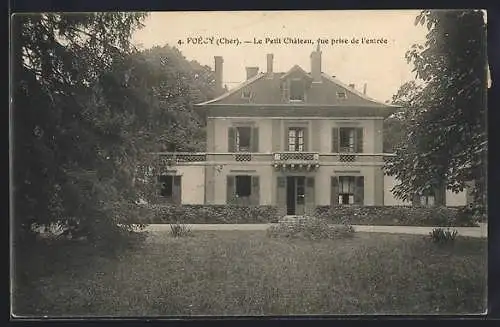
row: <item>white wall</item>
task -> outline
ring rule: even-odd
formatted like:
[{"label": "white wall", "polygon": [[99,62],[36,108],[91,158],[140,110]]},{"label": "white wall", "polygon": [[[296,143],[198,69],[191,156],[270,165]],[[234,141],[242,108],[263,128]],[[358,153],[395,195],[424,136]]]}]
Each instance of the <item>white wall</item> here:
[{"label": "white wall", "polygon": [[177,166],[176,169],[178,174],[182,176],[181,179],[181,187],[182,204],[204,204],[204,195],[205,171],[205,167],[200,165],[201,166]]}]

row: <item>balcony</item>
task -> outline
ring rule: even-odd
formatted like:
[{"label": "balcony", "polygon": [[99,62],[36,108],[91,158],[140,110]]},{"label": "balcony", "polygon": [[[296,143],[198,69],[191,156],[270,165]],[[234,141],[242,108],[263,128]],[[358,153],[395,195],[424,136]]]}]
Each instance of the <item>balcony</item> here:
[{"label": "balcony", "polygon": [[278,152],[273,154],[273,167],[277,169],[281,169],[294,170],[294,169],[301,170],[313,170],[319,168],[319,153],[315,152]]},{"label": "balcony", "polygon": [[169,166],[176,165],[180,163],[191,163],[202,162],[206,161],[206,153],[205,153],[171,152],[167,153],[158,153],[160,166]]}]

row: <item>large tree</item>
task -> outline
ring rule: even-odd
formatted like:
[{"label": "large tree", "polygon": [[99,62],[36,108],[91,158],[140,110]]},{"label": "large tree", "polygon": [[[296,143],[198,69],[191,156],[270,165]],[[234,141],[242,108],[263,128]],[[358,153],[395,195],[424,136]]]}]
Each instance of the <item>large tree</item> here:
[{"label": "large tree", "polygon": [[[487,144],[486,129],[487,58],[486,47],[486,26],[484,14],[481,10],[424,10],[416,18],[415,24],[425,24],[428,30],[425,44],[415,45],[406,54],[407,60],[413,63],[417,78],[423,85],[421,89],[413,88],[411,110],[406,111],[404,115],[406,136],[395,149],[396,156],[389,159],[385,168],[387,173],[396,177],[402,183],[394,187],[394,194],[401,199],[410,200],[412,195],[444,187],[457,192],[464,190],[467,181],[475,180],[476,184],[477,203],[483,203],[485,191],[484,187]],[[411,91],[402,89],[400,93]]]}]

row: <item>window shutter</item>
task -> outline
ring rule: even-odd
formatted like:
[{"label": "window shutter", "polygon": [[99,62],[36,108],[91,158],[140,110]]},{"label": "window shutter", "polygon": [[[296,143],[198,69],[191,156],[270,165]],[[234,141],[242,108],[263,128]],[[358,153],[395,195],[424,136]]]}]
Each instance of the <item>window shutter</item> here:
[{"label": "window shutter", "polygon": [[332,148],[331,152],[334,153],[338,153],[339,151],[339,128],[332,128]]},{"label": "window shutter", "polygon": [[364,203],[364,176],[358,176],[356,177],[355,178],[355,185],[354,204],[363,205]]},{"label": "window shutter", "polygon": [[289,128],[286,128],[285,126],[284,135],[284,150],[282,151],[287,151],[291,150],[289,148],[289,138],[288,136],[289,132]]},{"label": "window shutter", "polygon": [[173,185],[172,194],[173,202],[176,204],[181,204],[182,200],[182,193],[181,180],[181,176],[173,176]]},{"label": "window shutter", "polygon": [[339,204],[338,200],[339,196],[339,187],[338,176],[332,176],[331,179],[331,199],[330,203],[333,207],[334,206]]},{"label": "window shutter", "polygon": [[284,215],[286,212],[286,178],[284,177],[277,177],[277,188],[276,186],[277,192],[277,204],[280,215]]},{"label": "window shutter", "polygon": [[308,145],[309,140],[308,133],[308,128],[303,128],[303,141],[304,143],[303,147],[303,151],[308,151],[309,147]]},{"label": "window shutter", "polygon": [[252,131],[252,152],[259,152],[259,129],[258,127],[254,127]]},{"label": "window shutter", "polygon": [[227,200],[226,204],[232,204],[234,203],[235,193],[235,177],[233,176],[227,176]]},{"label": "window shutter", "polygon": [[314,214],[315,194],[315,178],[313,177],[307,177],[306,180],[306,190],[305,195],[306,213],[308,214]]},{"label": "window shutter", "polygon": [[356,153],[363,153],[363,128],[356,128]]},{"label": "window shutter", "polygon": [[228,132],[228,152],[236,152],[235,146],[236,144],[236,129],[233,127],[229,127]]},{"label": "window shutter", "polygon": [[255,205],[259,205],[260,203],[260,193],[259,176],[252,176],[252,188],[251,192],[252,202],[251,204]]}]

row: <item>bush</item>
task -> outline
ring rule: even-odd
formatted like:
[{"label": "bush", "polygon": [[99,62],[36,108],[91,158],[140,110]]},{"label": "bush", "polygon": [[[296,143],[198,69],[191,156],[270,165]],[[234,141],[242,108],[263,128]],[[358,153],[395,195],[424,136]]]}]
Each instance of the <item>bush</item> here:
[{"label": "bush", "polygon": [[341,223],[345,219],[349,224],[368,225],[381,225],[396,226],[400,225],[407,226],[438,226],[436,227],[461,226],[466,227],[477,226],[477,223],[473,215],[468,212],[465,208],[459,207],[424,207],[402,206],[317,206],[315,216],[322,218],[334,223]]},{"label": "bush", "polygon": [[192,236],[192,232],[190,227],[188,225],[180,223],[175,223],[170,226],[171,229],[170,234],[174,237],[181,237]]},{"label": "bush", "polygon": [[277,210],[274,206],[247,206],[225,205],[150,205],[140,218],[142,223],[161,224],[173,224],[179,222],[187,224],[239,224],[266,223],[277,222],[279,218]]},{"label": "bush", "polygon": [[326,220],[310,217],[305,217],[305,218],[289,222],[281,222],[268,228],[267,233],[269,237],[290,238],[301,238],[310,240],[329,239],[335,239],[349,237],[353,236],[354,230],[352,226],[343,224],[337,225],[330,225]]},{"label": "bush", "polygon": [[442,228],[434,228],[430,233],[429,232],[431,240],[435,243],[439,243],[441,244],[453,242],[458,234],[458,230],[450,230],[448,227],[446,230]]}]

